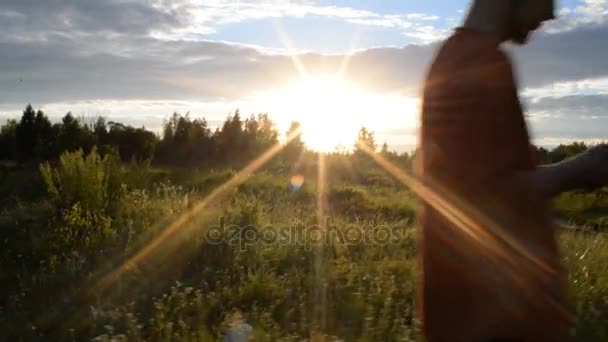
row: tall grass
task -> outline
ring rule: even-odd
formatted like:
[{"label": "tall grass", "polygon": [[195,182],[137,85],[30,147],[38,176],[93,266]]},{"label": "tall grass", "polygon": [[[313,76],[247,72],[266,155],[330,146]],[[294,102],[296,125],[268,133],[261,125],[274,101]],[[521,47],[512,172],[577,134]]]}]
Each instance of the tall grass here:
[{"label": "tall grass", "polygon": [[[409,191],[397,189],[390,178],[372,169],[373,180],[357,183],[329,182],[325,215],[321,228],[328,234],[321,245],[305,230],[318,224],[316,181],[308,178],[298,190],[289,185],[290,174],[263,172],[254,175],[160,241],[154,240],[212,190],[235,175],[231,170],[203,173],[191,170],[153,170],[149,166],[119,164],[112,155],[101,156],[94,150],[88,155],[78,152],[63,155],[58,164],[41,166],[47,197],[3,208],[0,214],[1,271],[0,282],[5,299],[0,299],[0,330],[6,338],[31,340],[50,339],[72,340],[124,341],[204,341],[221,339],[230,325],[230,318],[238,311],[253,328],[252,337],[256,341],[317,339],[359,341],[415,341],[419,335],[414,309],[416,282],[416,200]],[[578,316],[576,332],[578,341],[608,340],[608,241],[603,233],[565,231],[560,234],[564,261],[568,269]],[[557,208],[565,218],[589,219],[589,212],[594,212],[593,221],[605,213],[602,201],[583,206],[577,197],[591,194],[574,194],[558,199]],[[373,242],[359,239],[376,226],[390,232],[392,239]],[[141,250],[154,245],[141,257]]]}]

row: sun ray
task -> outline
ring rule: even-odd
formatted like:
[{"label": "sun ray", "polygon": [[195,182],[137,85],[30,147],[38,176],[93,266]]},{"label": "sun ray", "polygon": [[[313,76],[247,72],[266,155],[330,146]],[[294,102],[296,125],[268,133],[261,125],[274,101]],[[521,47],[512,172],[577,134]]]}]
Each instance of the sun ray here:
[{"label": "sun ray", "polygon": [[[480,212],[460,198],[445,189],[441,189],[435,181],[428,184],[429,180],[422,182],[393,164],[363,144],[357,145],[377,163],[404,185],[412,190],[425,202],[430,205],[452,223],[466,234],[481,247],[485,249],[489,254],[501,258],[510,269],[509,274],[513,277],[513,281],[520,283],[516,271],[525,268],[535,270],[539,269],[550,274],[557,271],[534,255],[523,245],[512,236],[503,230],[499,225],[486,215]],[[568,311],[549,294],[540,291],[536,291],[529,297],[534,298],[541,298],[564,314],[568,315]],[[512,253],[503,246],[506,245],[520,255],[527,263],[523,264],[513,258]]]},{"label": "sun ray", "polygon": [[341,80],[345,77],[344,76],[352,58],[352,53],[349,53],[345,54],[341,61],[340,66],[336,74],[337,78],[337,79]]},{"label": "sun ray", "polygon": [[279,152],[280,152],[285,145],[297,137],[300,132],[298,129],[289,136],[284,144],[276,144],[260,156],[245,167],[225,183],[215,189],[202,200],[195,205],[192,209],[182,215],[174,221],[155,238],[143,248],[113,271],[104,276],[90,291],[94,293],[104,290],[122,276],[127,271],[134,268],[145,260],[168,239],[173,237],[181,231],[184,226],[196,218],[201,212],[205,208],[224,195],[230,190],[247,180],[250,176]]},{"label": "sun ray", "polygon": [[306,69],[300,59],[298,54],[292,44],[291,40],[285,31],[281,26],[278,20],[274,20],[273,23],[274,28],[279,37],[280,40],[283,46],[288,50],[291,61],[297,71],[302,78],[307,77],[307,73]]},{"label": "sun ray", "polygon": [[325,211],[326,203],[326,179],[325,154],[321,152],[318,153],[317,202],[317,224],[321,238],[316,242],[314,260],[315,268],[315,279],[316,283],[315,292],[316,301],[315,302],[319,330],[324,332],[326,319],[326,295],[324,286],[325,282],[325,278],[323,269],[324,253],[326,238],[328,233],[326,225]]},{"label": "sun ray", "polygon": [[344,74],[345,75],[353,55],[354,55],[354,51],[355,47],[356,46],[359,39],[359,29],[353,36],[350,46],[349,53],[346,53],[343,57],[337,72],[337,78],[340,80],[344,79]]},{"label": "sun ray", "polygon": [[334,155],[334,159],[335,161],[336,157],[338,158],[337,162],[343,166],[346,170],[350,179],[355,179],[356,175],[351,158],[347,155]]},{"label": "sun ray", "polygon": [[298,157],[294,164],[293,162],[292,170],[293,172],[297,172],[298,170],[302,165],[304,161],[306,152],[302,149],[298,155]]},{"label": "sun ray", "polygon": [[463,200],[444,189],[440,192],[436,183],[430,185],[420,181],[414,176],[402,170],[390,162],[367,147],[360,144],[359,147],[382,167],[399,180],[404,185],[413,191],[425,202],[432,206],[454,224],[479,243],[485,245],[491,244],[491,247],[496,247],[494,236],[498,237],[511,247],[532,261],[538,266],[547,271],[551,271],[549,267],[543,262],[528,252],[526,248],[509,234],[505,232],[494,222],[490,218],[475,210],[472,205],[467,205]]}]

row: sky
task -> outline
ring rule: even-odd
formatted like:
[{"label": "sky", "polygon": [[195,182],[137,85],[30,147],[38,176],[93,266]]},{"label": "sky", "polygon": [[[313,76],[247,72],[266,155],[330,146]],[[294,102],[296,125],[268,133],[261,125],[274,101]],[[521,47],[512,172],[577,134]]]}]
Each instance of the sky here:
[{"label": "sky", "polygon": [[[291,120],[303,121],[309,135],[332,134],[339,123],[346,122],[349,130],[364,125],[375,131],[379,142],[385,141],[395,150],[406,150],[415,146],[420,86],[437,46],[461,23],[468,6],[467,0],[418,0],[332,1],[264,0],[260,1],[214,0],[0,0],[0,119],[17,118],[27,103],[43,110],[55,121],[69,111],[86,118],[102,115],[112,120],[159,131],[164,119],[174,112],[207,118],[211,125],[216,125],[237,108],[245,115],[267,111],[283,130]],[[574,140],[596,141],[608,138],[608,0],[561,0],[558,19],[544,26],[526,47],[506,47],[512,57],[532,137],[537,144],[549,146]]]}]

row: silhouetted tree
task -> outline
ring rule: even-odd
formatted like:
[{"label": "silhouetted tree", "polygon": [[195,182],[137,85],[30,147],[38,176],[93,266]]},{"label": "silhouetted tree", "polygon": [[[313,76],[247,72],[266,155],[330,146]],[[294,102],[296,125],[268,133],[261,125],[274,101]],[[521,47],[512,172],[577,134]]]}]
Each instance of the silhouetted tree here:
[{"label": "silhouetted tree", "polygon": [[200,166],[212,163],[216,152],[213,142],[211,130],[208,126],[206,119],[199,119],[191,120],[188,113],[185,117],[175,112],[170,119],[165,122],[163,129],[163,135],[161,140],[157,149],[157,159],[162,162],[176,165],[189,166]]},{"label": "silhouetted tree", "polygon": [[290,124],[288,131],[286,133],[286,139],[292,139],[287,141],[283,151],[283,158],[285,162],[292,165],[300,159],[302,154],[305,150],[305,145],[302,139],[301,126],[299,122],[295,121]]},{"label": "silhouetted tree", "polygon": [[118,148],[121,159],[127,161],[132,160],[139,161],[150,160],[153,158],[157,142],[157,138],[153,133],[142,128],[136,128],[129,126],[114,122],[108,122],[109,129],[106,140],[107,145]]},{"label": "silhouetted tree", "polygon": [[581,153],[586,151],[587,147],[584,142],[575,142],[565,145],[561,144],[554,149],[548,153],[548,158],[547,162],[551,163],[555,163],[574,156]]},{"label": "silhouetted tree", "polygon": [[58,149],[60,152],[69,151],[75,151],[82,148],[87,154],[95,144],[95,139],[94,132],[86,125],[82,124],[81,120],[75,118],[71,112],[69,112],[62,118],[62,122],[56,126],[58,133]]},{"label": "silhouetted tree", "polygon": [[355,143],[354,150],[354,154],[359,157],[367,154],[366,150],[367,151],[376,151],[377,147],[375,140],[374,132],[368,131],[366,127],[362,127],[359,131],[357,139]]},{"label": "silhouetted tree", "polygon": [[219,131],[217,131],[214,137],[218,156],[218,161],[222,163],[231,165],[238,164],[243,161],[245,144],[243,123],[241,119],[239,111],[237,110],[234,115],[227,118]]},{"label": "silhouetted tree", "polygon": [[16,128],[16,137],[17,159],[20,162],[24,162],[32,160],[34,157],[36,142],[36,113],[31,105],[28,104],[24,111],[20,120]]},{"label": "silhouetted tree", "polygon": [[246,161],[256,158],[278,143],[278,132],[273,121],[269,117],[265,112],[257,116],[251,115],[250,118],[245,121],[244,128],[244,142],[246,154],[244,155]]},{"label": "silhouetted tree", "polygon": [[388,144],[385,142],[384,142],[381,148],[381,152],[380,153],[384,156],[388,156],[390,152],[389,153]]},{"label": "silhouetted tree", "polygon": [[202,118],[203,119],[196,119],[191,122],[189,130],[190,132],[190,137],[186,153],[190,156],[190,162],[197,165],[206,165],[212,163],[215,157],[215,148],[212,137],[210,128],[206,119]]},{"label": "silhouetted tree", "polygon": [[394,151],[391,151],[387,143],[388,142],[384,142],[382,146],[380,151],[380,155],[384,158],[392,162],[397,163],[403,166],[407,164],[408,159],[409,161],[409,156],[406,151],[402,154],[398,154],[398,153]]},{"label": "silhouetted tree", "polygon": [[102,146],[108,144],[108,131],[106,122],[105,118],[100,116],[97,119],[93,125],[93,132],[95,136],[95,139],[98,145]]},{"label": "silhouetted tree", "polygon": [[16,138],[17,120],[8,120],[5,124],[0,127],[0,160],[16,160]]},{"label": "silhouetted tree", "polygon": [[28,105],[25,109],[21,118],[15,129],[15,135],[16,155],[18,162],[38,161],[45,160],[53,157],[55,149],[56,135],[48,118],[40,109],[36,113],[32,106]]},{"label": "silhouetted tree", "polygon": [[34,156],[35,160],[40,161],[47,160],[53,158],[55,154],[56,144],[56,135],[48,118],[41,110],[38,110],[35,118],[35,130],[36,140],[34,148]]},{"label": "silhouetted tree", "polygon": [[[274,123],[267,113],[252,115],[243,121],[238,110],[213,131],[205,118],[191,119],[189,113],[182,115],[175,113],[164,122],[162,136],[158,137],[152,132],[143,128],[136,128],[116,122],[108,122],[101,116],[88,125],[68,112],[59,123],[51,124],[50,120],[41,110],[35,111],[31,105],[26,106],[19,121],[10,120],[0,127],[0,159],[7,160],[13,159],[19,162],[38,162],[57,158],[62,152],[82,149],[85,153],[97,144],[102,152],[114,149],[119,150],[122,160],[151,160],[154,156],[156,161],[169,165],[186,166],[239,166],[256,158],[278,143],[278,132]],[[333,153],[344,160],[352,158],[362,168],[370,167],[370,159],[365,151],[378,151],[374,133],[363,126],[358,133],[353,153],[345,149],[340,153]],[[293,165],[308,158],[313,165],[316,157],[308,154],[300,132],[301,125],[297,122],[292,122],[286,136],[296,135],[292,140],[286,143],[280,155],[283,162]],[[540,147],[533,151],[541,163],[555,163],[574,156],[587,150],[587,146],[582,141],[568,144],[562,144],[551,150]],[[399,154],[391,150],[385,141],[378,152],[380,156],[402,167],[410,168],[417,152]]]}]

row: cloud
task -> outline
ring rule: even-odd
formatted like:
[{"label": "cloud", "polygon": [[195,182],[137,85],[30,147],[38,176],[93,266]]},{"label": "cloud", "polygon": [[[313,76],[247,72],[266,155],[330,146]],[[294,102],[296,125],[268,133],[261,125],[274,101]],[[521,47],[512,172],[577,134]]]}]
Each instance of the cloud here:
[{"label": "cloud", "polygon": [[529,122],[533,136],[540,138],[546,138],[550,137],[574,140],[607,140],[606,129],[608,125],[608,94],[597,94],[595,95],[572,95],[557,97],[545,97],[533,99],[528,101]]},{"label": "cloud", "polygon": [[515,57],[518,62],[520,79],[526,87],[538,87],[558,82],[578,80],[608,76],[608,46],[606,42],[608,38],[608,22],[604,25],[599,26],[595,25],[582,26],[573,31],[551,34],[541,34],[530,42],[529,46],[515,49]]},{"label": "cloud", "polygon": [[[92,122],[101,115],[109,121],[115,121],[137,127],[144,127],[157,133],[162,133],[162,125],[164,120],[173,113],[188,114],[193,118],[206,118],[212,128],[219,126],[228,115],[243,105],[257,113],[263,110],[247,104],[222,101],[214,101],[210,102],[198,101],[154,100],[91,100],[84,101],[48,103],[36,108],[44,111],[52,122],[59,122],[67,112],[71,112],[77,117],[81,118],[86,122]],[[15,118],[10,114],[2,114],[6,106],[0,105],[0,124],[4,123],[6,119]],[[242,113],[248,115],[252,112]]]},{"label": "cloud", "polygon": [[544,87],[528,89],[523,94],[523,98],[528,115],[528,122],[532,133],[538,144],[550,146],[569,141],[585,141],[589,143],[595,143],[608,140],[605,127],[608,123],[608,78],[595,78],[575,81],[558,82]]},{"label": "cloud", "polygon": [[541,98],[533,102],[529,105],[533,115],[547,117],[571,119],[587,119],[608,118],[608,95],[572,95],[560,97],[549,97]]},{"label": "cloud", "polygon": [[[179,99],[238,98],[264,88],[275,88],[298,77],[290,58],[285,52],[216,41],[164,41],[147,36],[119,34],[104,34],[95,32],[74,34],[70,36],[48,33],[45,41],[15,40],[0,40],[0,55],[4,56],[0,69],[0,101],[7,102],[74,100],[105,98],[116,99],[175,98]],[[563,33],[542,35],[528,47],[517,48],[514,53],[519,77],[524,87],[541,87],[560,82],[575,81],[608,75],[608,45],[604,44],[608,36],[608,26],[600,28],[584,29]],[[349,56],[346,77],[375,91],[397,91],[417,96],[421,82],[438,44],[375,48],[359,51]],[[298,57],[311,73],[333,72],[339,69],[345,59],[342,55],[323,56],[312,52]]]},{"label": "cloud", "polygon": [[[399,47],[381,47],[362,50],[346,55],[301,54],[296,56],[311,74],[334,73],[346,65],[345,79],[379,93],[395,92],[409,96],[417,96],[426,71],[439,44],[436,40],[448,34],[434,25],[440,18],[425,14],[382,14],[348,7],[323,6],[307,1],[269,1],[260,3],[227,1],[110,0],[106,1],[52,0],[5,0],[0,3],[0,100],[5,111],[27,104],[56,104],[53,108],[64,109],[59,104],[74,103],[98,105],[94,100],[119,101],[113,106],[106,107],[113,111],[122,105],[135,106],[133,101],[178,101],[183,104],[224,102],[232,105],[244,100],[261,90],[278,88],[299,78],[288,49],[275,49],[211,40],[210,36],[218,27],[234,22],[282,17],[323,16],[361,25],[395,28],[423,43]],[[578,134],[594,138],[605,126],[607,101],[603,94],[608,94],[608,40],[607,1],[587,0],[582,6],[566,11],[564,19],[555,23],[563,27],[539,33],[529,46],[512,49],[517,76],[530,102],[533,129],[545,136]]]},{"label": "cloud", "polygon": [[556,82],[539,88],[528,88],[523,91],[523,96],[533,100],[537,100],[546,97],[562,97],[572,95],[587,95],[594,94],[598,95],[601,94],[608,95],[608,77],[598,77],[596,78],[584,79],[580,80]]},{"label": "cloud", "polygon": [[[438,16],[421,13],[395,14],[382,14],[366,10],[344,6],[326,5],[319,4],[314,1],[275,1],[258,2],[252,1],[212,1],[192,2],[180,8],[191,16],[190,27],[176,29],[172,36],[176,39],[182,39],[189,36],[193,33],[215,33],[217,26],[255,20],[278,18],[301,18],[309,16],[313,16],[340,20],[350,23],[369,26],[398,29],[405,35],[415,38],[422,42],[429,42],[445,37],[444,31],[440,30],[429,24],[440,19]],[[165,37],[171,37],[165,33]]]},{"label": "cloud", "polygon": [[564,32],[574,30],[582,26],[605,25],[608,21],[608,0],[582,0],[580,4],[573,8],[565,7],[560,10],[558,18],[544,27],[544,31],[554,33]]},{"label": "cloud", "polygon": [[556,139],[583,140],[589,140],[604,141],[608,140],[605,127],[608,125],[608,117],[602,117],[600,118],[570,119],[556,118],[545,118],[538,120],[531,121],[529,125],[532,137],[536,139],[544,139],[551,138]]},{"label": "cloud", "polygon": [[[194,42],[187,41],[171,42],[162,42],[152,38],[117,36],[113,37],[98,37],[93,44],[89,44],[86,37],[73,37],[69,39],[58,39],[44,44],[29,42],[0,42],[0,54],[4,57],[0,68],[0,101],[12,103],[86,100],[93,99],[144,99],[165,98],[188,99],[240,98],[259,90],[278,87],[299,78],[289,56],[229,43],[208,41]],[[376,90],[398,89],[416,83],[429,60],[430,48],[416,46],[410,46],[399,49],[383,48],[368,50],[357,53],[350,59],[347,78]],[[312,53],[298,56],[310,73],[336,72],[344,60],[344,56],[324,56]]]},{"label": "cloud", "polygon": [[142,35],[167,40],[202,40],[206,39],[224,25],[264,19],[318,17],[344,21],[348,23],[397,29],[407,36],[415,38],[422,42],[428,42],[445,36],[445,32],[434,27],[431,23],[441,19],[434,15],[419,13],[397,14],[382,14],[367,10],[345,6],[323,5],[313,1],[284,0],[264,1],[204,0],[107,0],[103,1],[55,0],[42,1],[26,0],[7,0],[0,3],[0,18],[2,19],[0,36],[5,40],[12,39],[20,40],[43,41],[58,34],[64,35],[93,33]]},{"label": "cloud", "polygon": [[[308,1],[267,1],[263,2],[167,0],[110,0],[104,1],[52,0],[43,1],[25,0],[7,0],[0,3],[0,54],[4,57],[0,68],[0,102],[9,103],[67,101],[98,99],[141,99],[158,98],[195,99],[239,98],[257,90],[286,83],[297,77],[287,50],[268,49],[206,39],[202,36],[214,30],[212,26],[237,21],[260,19],[272,17],[313,15],[338,18],[348,21],[362,20],[373,26],[372,20],[391,22],[393,26],[405,28],[416,25],[405,21],[428,23],[438,18],[426,14],[382,15],[369,11],[337,6],[321,6]],[[352,58],[352,79],[382,85],[383,77],[396,74],[385,71],[374,71],[383,60],[370,60],[369,55],[383,56],[385,51],[379,50],[371,53],[361,52]],[[320,70],[320,64],[325,63],[338,70],[344,56],[324,56],[309,54],[300,57],[313,72]],[[434,34],[431,26],[427,25],[421,28],[420,39],[430,39]],[[397,79],[386,85],[397,89]],[[397,73],[413,80],[408,71]],[[397,50],[395,56],[404,55]],[[395,60],[387,54],[385,59]]]},{"label": "cloud", "polygon": [[31,0],[3,0],[0,4],[0,12],[2,32],[1,36],[3,40],[29,40],[41,40],[59,34],[66,34],[74,32],[87,33],[122,34],[146,34],[153,28],[167,28],[185,25],[187,20],[179,11],[155,7],[140,1],[127,1],[111,0],[105,1],[49,0],[41,1]]}]

